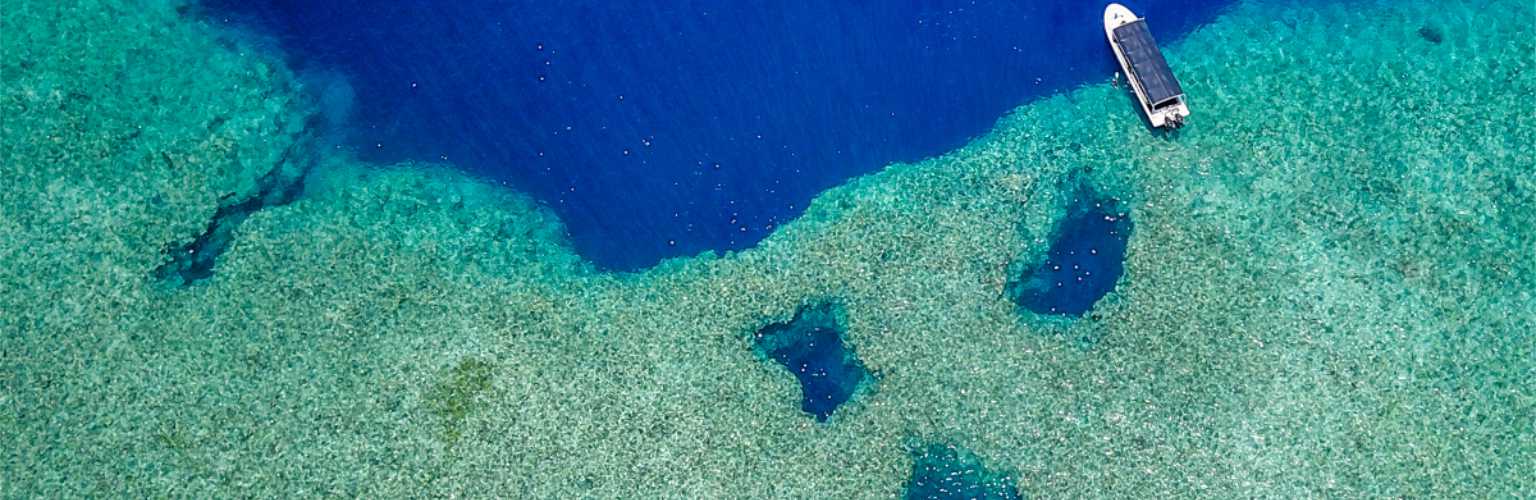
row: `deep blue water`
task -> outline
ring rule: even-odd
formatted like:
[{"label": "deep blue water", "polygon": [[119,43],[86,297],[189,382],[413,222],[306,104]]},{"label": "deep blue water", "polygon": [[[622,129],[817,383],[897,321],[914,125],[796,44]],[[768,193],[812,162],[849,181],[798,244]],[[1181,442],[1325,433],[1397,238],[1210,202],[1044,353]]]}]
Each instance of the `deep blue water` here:
[{"label": "deep blue water", "polygon": [[[1035,98],[1087,82],[1106,81],[1115,68],[1100,27],[1103,2],[1050,1],[800,2],[644,2],[487,0],[299,1],[206,0],[208,15],[272,34],[309,75],[342,74],[352,90],[328,92],[335,115],[350,109],[349,143],[366,159],[388,162],[406,159],[444,160],[533,194],[561,215],[580,254],[609,269],[638,269],[670,256],[749,247],[794,216],[821,190],[894,161],[912,161],[945,152],[984,132],[1007,110]],[[1155,35],[1165,43],[1215,15],[1224,0],[1129,0],[1128,6],[1148,17]]]}]

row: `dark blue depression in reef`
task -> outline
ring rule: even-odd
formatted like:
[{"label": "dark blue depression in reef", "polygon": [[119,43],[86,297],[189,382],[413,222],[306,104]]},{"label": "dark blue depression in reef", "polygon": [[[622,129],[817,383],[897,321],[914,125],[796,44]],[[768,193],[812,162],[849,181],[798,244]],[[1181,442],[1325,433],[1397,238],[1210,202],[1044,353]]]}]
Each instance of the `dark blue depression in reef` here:
[{"label": "dark blue depression in reef", "polygon": [[1118,200],[1103,196],[1085,185],[1078,188],[1064,217],[1059,224],[1044,261],[1029,269],[1028,273],[1010,285],[1016,301],[1023,307],[1035,313],[1080,316],[1092,308],[1096,302],[1113,289],[1123,272],[1123,260],[1133,226],[1129,213]]},{"label": "dark blue depression in reef", "polygon": [[[529,192],[561,215],[578,252],[611,270],[645,267],[665,257],[748,247],[799,214],[817,192],[895,161],[912,161],[942,153],[989,129],[1000,116],[1021,103],[1080,84],[1107,81],[1116,69],[1101,28],[1103,2],[1047,0],[945,0],[921,2],[679,1],[656,2],[489,0],[205,0],[203,14],[234,25],[255,26],[279,41],[304,75],[342,75],[351,88],[325,92],[330,114],[350,116],[346,142],[370,161],[443,160]],[[1155,36],[1166,43],[1215,15],[1225,0],[1126,0],[1127,5],[1150,19]]]},{"label": "dark blue depression in reef", "polygon": [[1017,500],[1023,498],[1018,492],[1015,479],[1011,475],[989,470],[982,465],[977,457],[965,450],[952,446],[935,444],[927,446],[914,456],[914,466],[905,489],[905,498],[909,500]]},{"label": "dark blue depression in reef", "polygon": [[755,347],[791,372],[802,387],[802,410],[823,422],[841,405],[849,400],[870,375],[853,352],[843,342],[843,329],[838,321],[835,306],[823,305],[801,309],[791,322],[768,325],[755,334]]}]

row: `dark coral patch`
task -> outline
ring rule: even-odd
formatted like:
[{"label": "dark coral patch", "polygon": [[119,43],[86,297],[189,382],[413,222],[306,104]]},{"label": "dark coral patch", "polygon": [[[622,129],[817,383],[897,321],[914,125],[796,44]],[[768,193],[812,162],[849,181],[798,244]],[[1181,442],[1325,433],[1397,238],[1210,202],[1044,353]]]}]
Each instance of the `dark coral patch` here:
[{"label": "dark coral patch", "polygon": [[462,434],[462,427],[469,414],[475,409],[477,398],[491,388],[493,373],[492,365],[474,358],[464,358],[451,370],[446,379],[436,385],[427,397],[431,409],[438,417],[442,423],[446,440],[450,442],[456,442]]},{"label": "dark coral patch", "polygon": [[1419,36],[1425,40],[1435,44],[1439,44],[1443,42],[1444,37],[1442,32],[1438,29],[1427,25],[1421,27],[1418,31]]}]

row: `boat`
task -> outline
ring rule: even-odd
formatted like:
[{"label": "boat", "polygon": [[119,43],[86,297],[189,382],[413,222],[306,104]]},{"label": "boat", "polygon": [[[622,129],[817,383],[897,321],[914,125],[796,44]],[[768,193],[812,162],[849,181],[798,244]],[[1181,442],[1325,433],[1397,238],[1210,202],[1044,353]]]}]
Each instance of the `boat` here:
[{"label": "boat", "polygon": [[1180,84],[1173,74],[1149,30],[1146,21],[1118,3],[1110,3],[1104,11],[1104,25],[1107,38],[1126,77],[1151,125],[1158,128],[1176,129],[1182,126],[1189,114],[1185,96]]}]

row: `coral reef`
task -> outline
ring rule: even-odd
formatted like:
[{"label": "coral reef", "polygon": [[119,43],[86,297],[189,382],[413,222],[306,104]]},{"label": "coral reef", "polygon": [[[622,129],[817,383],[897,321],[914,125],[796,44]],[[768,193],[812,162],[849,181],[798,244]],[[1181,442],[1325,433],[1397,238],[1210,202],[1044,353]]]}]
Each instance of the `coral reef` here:
[{"label": "coral reef", "polygon": [[[1536,433],[1531,427],[1536,319],[1536,179],[1533,7],[1521,0],[1363,3],[1247,0],[1166,49],[1195,112],[1176,138],[1148,133],[1122,91],[1098,84],[1022,106],[966,147],[916,164],[897,164],[829,190],[752,251],[672,260],[638,274],[598,274],[569,250],[558,221],[530,199],[438,165],[370,166],[324,152],[292,202],[252,212],[231,232],[214,274],[197,287],[169,287],[152,277],[165,252],[201,236],[219,209],[260,195],[262,181],[305,136],[316,99],[264,46],[183,15],[181,0],[7,0],[0,30],[0,356],[4,497],[189,496],[876,498],[899,497],[924,458],[902,443],[958,443],[1028,497],[1317,497],[1321,496],[1506,497],[1535,489]],[[1008,292],[1010,262],[1044,262],[1072,192],[1058,188],[1076,175],[1135,210],[1118,286],[1077,321],[1021,313]],[[880,383],[819,424],[795,406],[797,383],[754,351],[754,331],[794,315],[812,297],[837,297],[842,338]],[[1439,44],[1419,32],[1432,19]]]}]

